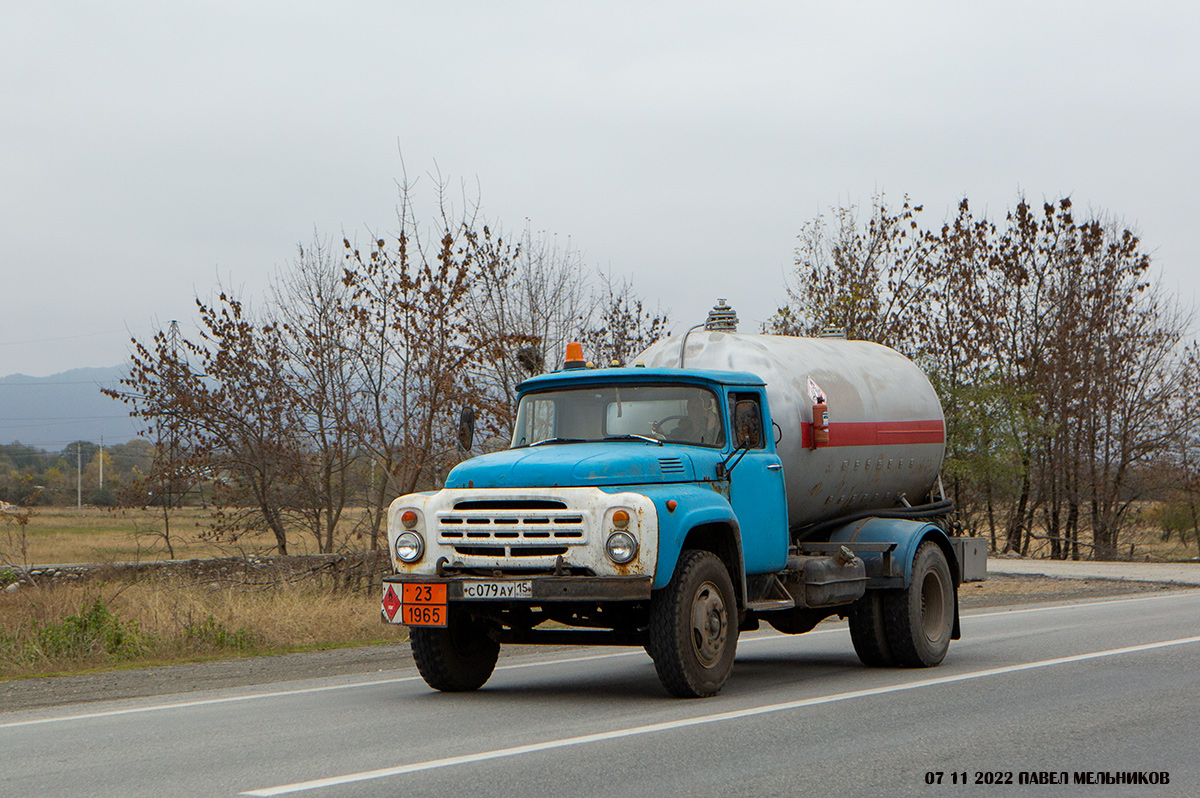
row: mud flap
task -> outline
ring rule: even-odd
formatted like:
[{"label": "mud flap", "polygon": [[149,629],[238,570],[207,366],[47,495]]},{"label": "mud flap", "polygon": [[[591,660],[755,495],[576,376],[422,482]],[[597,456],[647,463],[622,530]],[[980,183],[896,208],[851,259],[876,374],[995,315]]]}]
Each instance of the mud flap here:
[{"label": "mud flap", "polygon": [[961,639],[961,634],[959,610],[959,600],[957,588],[954,591],[954,618],[951,639],[956,640]]}]

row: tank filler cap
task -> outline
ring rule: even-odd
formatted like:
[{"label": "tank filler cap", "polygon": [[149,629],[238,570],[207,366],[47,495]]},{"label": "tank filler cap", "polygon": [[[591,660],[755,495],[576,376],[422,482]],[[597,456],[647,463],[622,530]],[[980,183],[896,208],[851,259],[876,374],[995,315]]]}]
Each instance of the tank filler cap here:
[{"label": "tank filler cap", "polygon": [[704,325],[705,330],[710,331],[736,332],[738,321],[736,311],[727,305],[725,298],[718,298],[718,304],[709,311],[707,319]]}]

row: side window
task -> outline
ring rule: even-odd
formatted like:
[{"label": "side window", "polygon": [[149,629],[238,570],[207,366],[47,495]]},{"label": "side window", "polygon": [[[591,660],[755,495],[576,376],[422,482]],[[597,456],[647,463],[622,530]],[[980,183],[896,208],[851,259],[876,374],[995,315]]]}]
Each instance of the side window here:
[{"label": "side window", "polygon": [[[753,402],[758,411],[758,417],[764,433],[759,440],[759,445],[752,448],[755,450],[760,450],[765,448],[765,437],[769,432],[762,415],[761,402],[761,398],[758,393],[750,392],[731,392],[729,395],[729,416],[731,420],[735,419],[735,409],[738,402],[743,401],[748,401]],[[736,429],[733,434],[736,436]]]}]

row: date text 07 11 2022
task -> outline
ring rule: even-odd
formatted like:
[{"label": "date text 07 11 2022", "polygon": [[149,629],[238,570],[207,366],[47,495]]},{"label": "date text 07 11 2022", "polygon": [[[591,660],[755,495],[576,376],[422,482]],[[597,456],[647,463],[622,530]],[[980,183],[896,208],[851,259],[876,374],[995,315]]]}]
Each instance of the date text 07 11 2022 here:
[{"label": "date text 07 11 2022", "polygon": [[1170,774],[1166,771],[974,771],[973,776],[967,771],[930,771],[925,773],[925,783],[934,785],[943,784],[965,785],[969,784],[992,785],[1034,784],[1139,785],[1165,785],[1170,783]]}]

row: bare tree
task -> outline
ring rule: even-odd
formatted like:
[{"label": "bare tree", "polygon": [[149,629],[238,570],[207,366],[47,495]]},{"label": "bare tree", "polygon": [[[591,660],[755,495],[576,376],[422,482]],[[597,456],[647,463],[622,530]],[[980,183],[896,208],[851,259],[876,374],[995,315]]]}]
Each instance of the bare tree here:
[{"label": "bare tree", "polygon": [[[476,229],[474,217],[454,217],[445,198],[444,185],[439,185],[441,234],[435,245],[426,245],[413,215],[409,187],[402,186],[399,232],[390,244],[383,238],[374,239],[365,253],[345,240],[346,258],[342,279],[349,292],[346,315],[355,355],[354,397],[361,446],[385,477],[373,486],[368,508],[372,546],[376,547],[388,498],[440,483],[456,455],[454,430],[459,408],[481,397],[475,381],[491,354],[507,344],[507,331],[475,326],[472,315],[473,293],[480,283],[501,283],[512,266],[513,249],[486,226]],[[494,411],[484,417],[496,419]]]},{"label": "bare tree", "polygon": [[883,197],[875,197],[866,224],[860,226],[857,207],[834,209],[832,226],[821,215],[803,227],[796,250],[794,280],[788,287],[789,300],[766,325],[776,335],[814,335],[831,328],[842,330],[850,338],[875,341],[910,351],[925,326],[929,291],[932,237],[920,229],[916,220],[923,206],[912,206],[906,197],[898,212],[890,212]]},{"label": "bare tree", "polygon": [[1051,557],[1080,557],[1080,531],[1091,531],[1095,557],[1113,558],[1133,501],[1143,495],[1147,465],[1170,448],[1179,433],[1179,404],[1190,383],[1179,347],[1188,319],[1148,278],[1149,261],[1135,233],[1098,215],[1080,224],[1074,217],[1069,198],[1036,209],[1021,199],[1000,225],[972,216],[966,199],[938,234],[921,231],[909,204],[892,214],[878,201],[867,224],[860,227],[852,208],[834,212],[838,223],[832,236],[821,218],[806,227],[797,250],[797,270],[788,305],[772,320],[774,332],[807,334],[832,324],[851,334],[894,346],[921,361],[944,399],[948,435],[947,471],[965,524],[978,530],[985,523],[996,547],[1027,554],[1034,541],[1048,541]]},{"label": "bare tree", "polygon": [[[203,456],[193,445],[188,432],[191,422],[181,412],[165,412],[154,417],[148,432],[154,443],[154,456],[147,471],[138,474],[119,494],[117,503],[126,508],[139,508],[153,516],[152,526],[141,528],[137,531],[159,541],[164,546],[170,559],[175,559],[172,519],[185,503],[188,495],[203,478],[206,468]],[[160,345],[171,356],[160,364],[159,377],[162,381],[162,389],[166,395],[177,394],[192,383],[186,360],[181,354],[182,343],[177,320],[172,320]]]},{"label": "bare tree", "polygon": [[342,264],[327,242],[316,240],[308,247],[301,246],[289,269],[278,274],[274,286],[273,306],[279,317],[286,364],[286,380],[292,384],[290,392],[298,404],[297,414],[300,457],[307,461],[296,471],[297,504],[295,510],[303,526],[316,538],[320,552],[334,552],[336,530],[352,493],[355,470],[360,460],[358,417],[354,406],[356,357],[354,336],[345,323],[350,292],[344,281]]},{"label": "bare tree", "polygon": [[600,277],[602,282],[598,304],[591,325],[582,336],[584,347],[597,365],[625,365],[630,358],[663,337],[669,322],[669,315],[660,309],[650,310],[636,293],[631,282],[624,279],[618,281],[602,273]]},{"label": "bare tree", "polygon": [[[9,571],[11,579],[17,578],[13,572],[19,569],[23,578],[33,580],[28,573],[28,537],[27,530],[31,513],[29,507],[14,505],[0,500],[0,527],[4,531],[0,535],[0,566]],[[4,581],[6,587],[8,583],[7,577]]]},{"label": "bare tree", "polygon": [[561,368],[567,342],[578,338],[590,326],[596,303],[587,271],[579,254],[568,245],[560,247],[556,238],[526,229],[519,244],[509,252],[485,252],[486,259],[497,265],[483,272],[470,298],[472,322],[483,336],[492,341],[485,364],[475,380],[476,387],[491,411],[497,434],[492,444],[507,443],[511,436],[517,384],[531,376]]},{"label": "bare tree", "polygon": [[153,436],[176,428],[190,439],[195,457],[204,462],[214,482],[214,537],[234,541],[247,531],[267,530],[274,536],[277,552],[287,554],[287,515],[295,503],[295,476],[303,461],[296,438],[301,422],[297,398],[286,376],[289,363],[280,327],[273,322],[256,323],[241,302],[223,291],[212,305],[197,299],[201,334],[197,342],[182,338],[174,342],[161,330],[148,345],[134,339],[130,373],[121,382],[128,390],[106,392],[132,406],[131,415],[143,419]]}]

